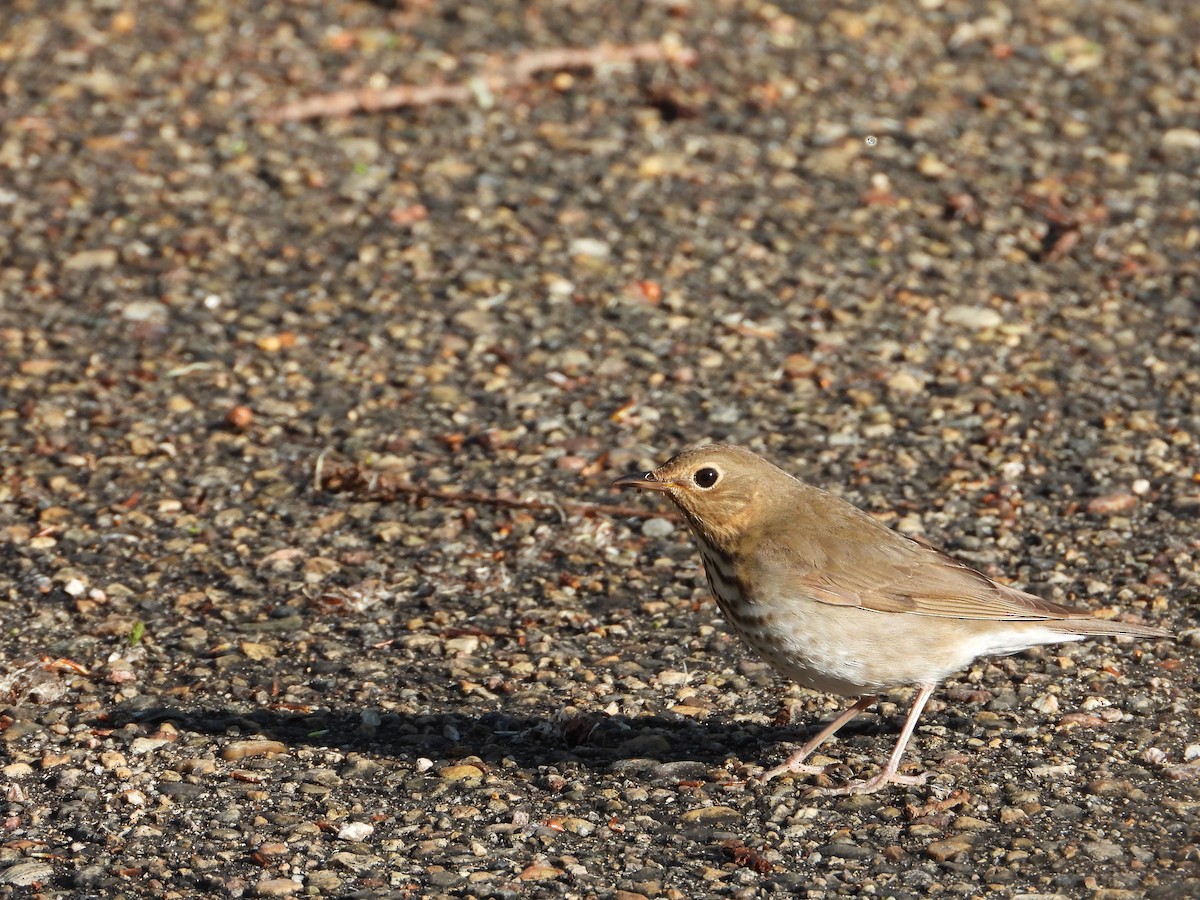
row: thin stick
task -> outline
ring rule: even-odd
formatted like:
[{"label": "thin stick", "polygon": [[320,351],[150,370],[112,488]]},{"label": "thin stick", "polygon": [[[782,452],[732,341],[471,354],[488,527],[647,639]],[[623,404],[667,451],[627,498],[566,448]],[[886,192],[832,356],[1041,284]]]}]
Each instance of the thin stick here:
[{"label": "thin stick", "polygon": [[[551,503],[546,501],[499,496],[472,491],[459,491],[431,488],[400,481],[386,473],[370,473],[369,478],[358,466],[330,466],[323,476],[319,470],[314,480],[314,487],[336,493],[351,492],[369,499],[390,501],[400,496],[405,496],[456,505],[483,505],[540,512],[573,513],[586,516],[605,515],[642,519],[657,518],[673,518],[670,514],[660,511],[648,510],[620,504],[595,504],[572,502]],[[323,453],[317,463],[324,469]]]},{"label": "thin stick", "polygon": [[593,48],[560,48],[523,52],[510,59],[498,56],[489,57],[478,75],[463,82],[450,84],[398,85],[382,89],[361,88],[320,94],[289,103],[267,112],[263,117],[271,122],[293,121],[409,107],[446,103],[464,103],[476,98],[484,99],[528,83],[541,71],[573,69],[597,69],[606,66],[665,61],[687,65],[693,65],[698,57],[695,51],[685,47],[668,47],[656,41],[629,45],[602,44]]}]

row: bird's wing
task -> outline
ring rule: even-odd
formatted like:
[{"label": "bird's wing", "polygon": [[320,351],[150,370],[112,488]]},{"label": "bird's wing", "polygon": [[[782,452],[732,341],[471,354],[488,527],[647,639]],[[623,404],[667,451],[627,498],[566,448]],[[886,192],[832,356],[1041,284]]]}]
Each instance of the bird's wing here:
[{"label": "bird's wing", "polygon": [[759,557],[762,575],[795,590],[797,596],[833,605],[858,607],[875,611],[961,619],[1012,621],[1043,621],[1092,616],[1091,612],[1070,608],[1004,585],[934,549],[889,531],[885,540],[847,551],[829,545],[789,546],[777,542]]}]

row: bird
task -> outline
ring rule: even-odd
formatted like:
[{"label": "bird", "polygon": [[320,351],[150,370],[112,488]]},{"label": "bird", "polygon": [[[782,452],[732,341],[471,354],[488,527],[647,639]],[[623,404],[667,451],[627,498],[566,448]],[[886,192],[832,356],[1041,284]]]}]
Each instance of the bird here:
[{"label": "bird", "polygon": [[612,485],[665,494],[686,521],[702,558],[709,587],[731,629],[782,675],[808,689],[854,698],[852,704],[783,762],[759,775],[762,783],[784,774],[823,772],[804,761],[844,725],[890,690],[916,687],[916,695],[887,764],[873,777],[831,787],[810,788],[809,795],[866,794],[892,783],[922,785],[929,774],[900,775],[900,762],[923,709],[938,683],[982,657],[1011,654],[1036,646],[1102,636],[1167,639],[1172,633],[1160,628],[1097,618],[1091,611],[1068,607],[1002,584],[927,544],[893,530],[849,502],[794,477],[748,449],[729,444],[712,444],[686,450],[655,469],[619,477]]}]

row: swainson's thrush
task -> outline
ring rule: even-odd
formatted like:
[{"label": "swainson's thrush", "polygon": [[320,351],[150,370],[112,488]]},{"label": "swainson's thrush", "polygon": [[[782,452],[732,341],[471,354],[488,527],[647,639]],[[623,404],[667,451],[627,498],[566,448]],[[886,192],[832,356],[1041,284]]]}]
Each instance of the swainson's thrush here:
[{"label": "swainson's thrush", "polygon": [[926,777],[897,774],[903,751],[936,684],[981,656],[1015,653],[1037,645],[1078,640],[1088,636],[1170,637],[1167,630],[1097,618],[1090,611],[1070,608],[999,583],[940,552],[888,528],[849,503],[798,480],[748,450],[728,445],[712,445],[686,451],[654,470],[619,478],[613,485],[664,492],[684,516],[698,545],[711,591],[731,627],[778,671],[806,688],[857,698],[852,705],[783,763],[763,773],[764,781],[786,772],[821,772],[803,761],[842,726],[890,689],[916,685],[917,694],[886,767],[871,779],[812,792],[824,794],[868,793],[890,782],[921,784]]}]

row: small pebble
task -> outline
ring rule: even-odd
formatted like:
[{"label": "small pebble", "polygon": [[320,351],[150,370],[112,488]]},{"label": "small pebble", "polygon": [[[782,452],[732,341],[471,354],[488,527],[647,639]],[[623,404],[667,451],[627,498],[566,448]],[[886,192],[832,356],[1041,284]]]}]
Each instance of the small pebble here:
[{"label": "small pebble", "polygon": [[374,827],[367,823],[363,822],[348,822],[340,827],[337,834],[338,839],[349,841],[361,842],[371,835],[374,831]]},{"label": "small pebble", "polygon": [[556,879],[565,874],[564,870],[545,864],[533,864],[524,869],[518,876],[519,880],[524,881],[538,881]]},{"label": "small pebble", "polygon": [[1170,129],[1162,133],[1159,144],[1164,154],[1173,158],[1183,158],[1200,155],[1200,131],[1189,128],[1179,127]]},{"label": "small pebble", "polygon": [[730,807],[717,805],[690,810],[679,817],[685,824],[697,824],[701,823],[710,825],[740,821],[743,817],[742,813]]},{"label": "small pebble", "polygon": [[54,868],[46,862],[41,860],[26,860],[15,864],[0,872],[0,884],[9,884],[17,886],[30,886],[42,882],[50,881],[54,876]]},{"label": "small pebble", "polygon": [[644,536],[652,538],[663,538],[673,533],[676,527],[674,523],[667,519],[659,517],[646,520],[643,524],[641,530]]},{"label": "small pebble", "polygon": [[232,407],[226,414],[225,419],[226,424],[234,431],[244,431],[251,425],[254,417],[254,413],[249,407],[242,405]]},{"label": "small pebble", "polygon": [[965,833],[943,840],[933,842],[926,847],[926,854],[937,862],[945,862],[963,853],[967,853],[972,849],[975,837],[971,834]]},{"label": "small pebble", "polygon": [[954,325],[959,325],[978,330],[994,329],[1003,323],[1003,318],[1000,313],[989,307],[977,307],[962,305],[955,305],[946,310],[942,317],[943,322]]},{"label": "small pebble", "polygon": [[1045,715],[1051,715],[1057,712],[1059,708],[1059,701],[1056,695],[1048,693],[1040,696],[1030,703],[1030,707]]},{"label": "small pebble", "polygon": [[281,897],[290,896],[303,890],[303,885],[299,882],[285,878],[266,878],[256,883],[254,891],[257,896],[266,897]]},{"label": "small pebble", "polygon": [[439,775],[444,779],[448,781],[459,781],[477,779],[482,778],[484,773],[480,768],[474,765],[466,764],[447,766],[439,770]]},{"label": "small pebble", "polygon": [[603,259],[611,255],[611,246],[604,241],[588,238],[579,238],[571,241],[569,248],[569,255],[573,256],[579,256]]},{"label": "small pebble", "polygon": [[220,753],[223,760],[234,761],[247,758],[287,753],[287,746],[281,742],[269,740],[244,740],[233,742],[225,746]]},{"label": "small pebble", "polygon": [[1118,493],[1094,498],[1088,503],[1087,512],[1094,515],[1113,515],[1129,511],[1137,505],[1137,498],[1131,493]]}]

